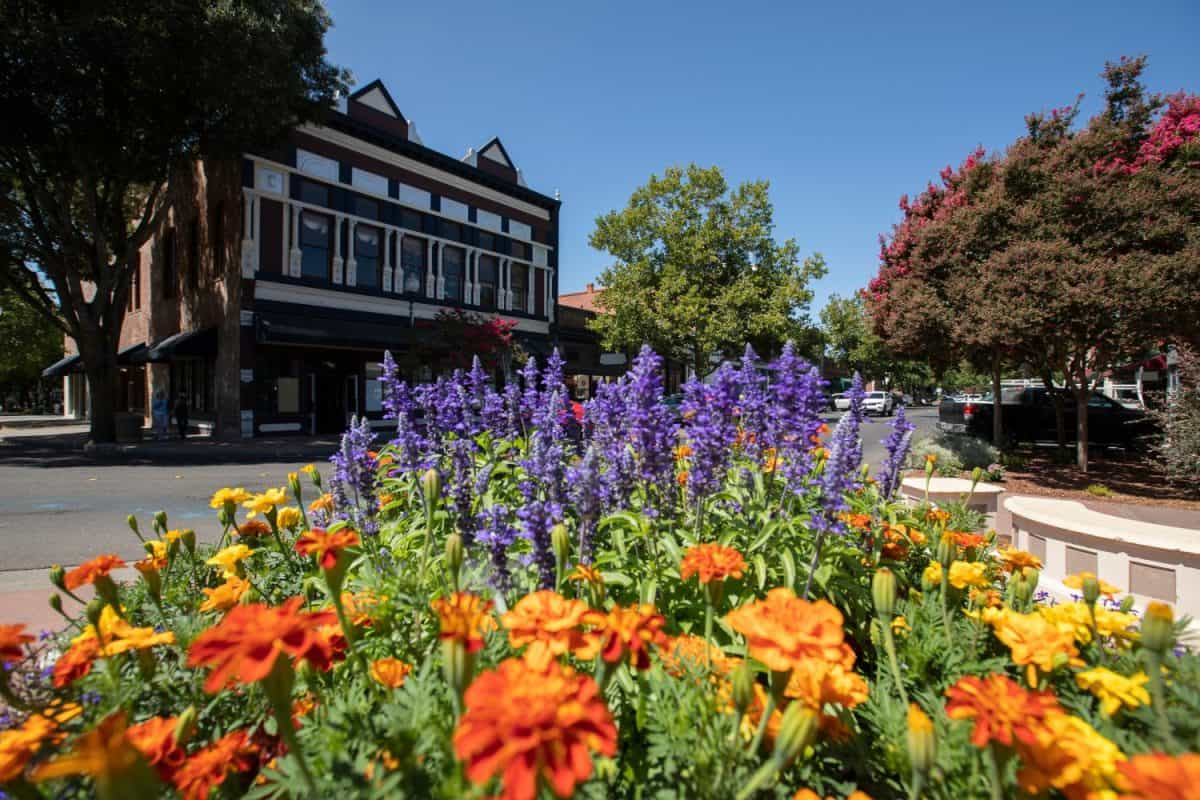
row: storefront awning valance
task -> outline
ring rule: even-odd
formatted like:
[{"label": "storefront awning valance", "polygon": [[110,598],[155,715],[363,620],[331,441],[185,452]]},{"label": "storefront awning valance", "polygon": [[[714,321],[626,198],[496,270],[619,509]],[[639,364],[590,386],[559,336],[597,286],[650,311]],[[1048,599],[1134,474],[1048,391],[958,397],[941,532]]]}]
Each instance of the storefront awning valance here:
[{"label": "storefront awning valance", "polygon": [[117,360],[119,365],[125,366],[140,365],[146,363],[149,349],[146,343],[140,342],[124,348],[118,352]]},{"label": "storefront awning valance", "polygon": [[169,336],[148,349],[145,360],[156,363],[165,362],[177,357],[194,356],[192,357],[215,356],[217,351],[217,328],[207,328],[205,329],[182,332]]},{"label": "storefront awning valance", "polygon": [[264,344],[299,345],[379,350],[401,347],[430,339],[430,333],[408,327],[406,319],[398,319],[395,323],[361,319],[338,319],[271,311],[258,313],[257,340]]},{"label": "storefront awning valance", "polygon": [[77,371],[82,367],[80,354],[72,354],[66,356],[43,370],[42,377],[47,378],[60,378],[73,371]]}]

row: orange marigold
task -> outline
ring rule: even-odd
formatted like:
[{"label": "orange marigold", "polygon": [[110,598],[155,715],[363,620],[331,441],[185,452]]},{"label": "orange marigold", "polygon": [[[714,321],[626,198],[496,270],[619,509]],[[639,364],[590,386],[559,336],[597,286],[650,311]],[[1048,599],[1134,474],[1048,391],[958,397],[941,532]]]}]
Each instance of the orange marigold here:
[{"label": "orange marigold", "polygon": [[99,783],[111,788],[115,779],[135,767],[140,757],[138,752],[126,735],[127,719],[126,713],[122,710],[109,715],[94,728],[76,739],[70,751],[38,766],[30,776],[34,781],[39,782],[67,776],[86,775],[93,777]]},{"label": "orange marigold", "polygon": [[455,592],[448,596],[437,598],[430,604],[439,617],[440,627],[439,638],[443,640],[456,640],[462,642],[469,653],[478,652],[484,645],[483,634],[496,628],[495,620],[490,613],[494,603],[472,594],[463,592]]},{"label": "orange marigold", "polygon": [[271,527],[265,520],[257,519],[251,519],[235,527],[240,538],[248,539],[259,538],[271,534]]},{"label": "orange marigold", "polygon": [[187,758],[186,752],[179,745],[175,737],[175,732],[179,721],[178,717],[154,717],[129,727],[126,731],[126,736],[134,746],[165,781],[170,782],[174,774]]},{"label": "orange marigold", "polygon": [[818,713],[828,704],[841,706],[848,709],[867,701],[869,690],[868,684],[862,677],[844,664],[815,658],[808,658],[801,661],[793,668],[784,692],[785,696],[796,699]]},{"label": "orange marigold", "polygon": [[507,659],[494,670],[481,673],[465,692],[465,709],[454,735],[455,753],[464,764],[467,777],[475,784],[484,784],[497,775],[502,776],[504,800],[535,800],[539,784],[546,784],[560,797],[569,797],[577,784],[592,775],[591,751],[611,756],[616,754],[617,730],[598,686],[592,678],[553,661],[546,672],[537,671],[521,659]]},{"label": "orange marigold", "polygon": [[206,747],[191,754],[174,775],[174,785],[185,800],[206,800],[217,786],[223,783],[230,772],[245,772],[255,765],[256,748],[252,744],[247,733],[239,730],[227,734]]},{"label": "orange marigold", "polygon": [[731,627],[746,638],[749,654],[760,661],[773,671],[786,672],[807,658],[818,658],[842,663],[848,650],[844,642],[843,617],[839,610],[824,600],[811,603],[796,596],[790,588],[781,587],[769,591],[765,599],[752,602],[730,612],[725,618]]},{"label": "orange marigold", "polygon": [[311,661],[318,669],[328,669],[334,655],[329,641],[318,633],[317,626],[334,623],[336,616],[331,612],[301,612],[303,598],[296,596],[277,608],[257,603],[235,607],[217,624],[201,633],[191,645],[188,656],[188,667],[207,666],[214,668],[203,688],[210,693],[218,692],[230,681],[249,683],[267,677],[280,655]]},{"label": "orange marigold", "polygon": [[734,548],[715,543],[706,543],[690,547],[683,556],[680,567],[680,576],[684,582],[697,574],[700,584],[707,584],[714,580],[720,581],[729,578],[738,579],[742,577],[746,568],[746,563],[741,553]]},{"label": "orange marigold", "polygon": [[116,555],[106,554],[97,557],[67,572],[64,577],[64,584],[68,590],[73,591],[84,585],[92,584],[98,577],[107,576],[112,569],[126,566],[125,562]]},{"label": "orange marigold", "polygon": [[413,669],[413,665],[392,657],[378,659],[371,663],[370,674],[373,679],[382,685],[393,689],[401,686]]},{"label": "orange marigold", "polygon": [[1042,560],[1031,553],[1010,547],[999,551],[998,554],[1006,571],[1013,572],[1027,568],[1042,569]]},{"label": "orange marigold", "polygon": [[946,532],[952,534],[955,542],[958,547],[965,549],[969,549],[982,547],[986,542],[985,536],[981,534],[968,532],[950,531]]},{"label": "orange marigold", "polygon": [[592,566],[580,563],[576,565],[572,572],[567,577],[568,581],[575,582],[580,582],[595,585],[604,586],[604,579],[600,571]]},{"label": "orange marigold", "polygon": [[251,586],[249,581],[238,577],[234,575],[227,578],[224,583],[214,588],[203,588],[202,591],[207,598],[199,607],[199,611],[214,611],[227,612],[239,603]]},{"label": "orange marigold", "polygon": [[595,629],[588,633],[586,644],[576,652],[577,656],[584,659],[593,658],[598,652],[607,663],[618,663],[626,654],[633,669],[644,670],[650,668],[650,646],[665,644],[667,639],[662,630],[666,619],[657,612],[653,605],[643,604],[625,607],[615,606],[607,612],[592,609],[585,615],[584,622]]},{"label": "orange marigold", "polygon": [[1119,775],[1116,781],[1121,792],[1120,800],[1196,800],[1200,795],[1200,754],[1187,753],[1174,757],[1159,753],[1151,753],[1132,756],[1126,761],[1117,765]]},{"label": "orange marigold", "polygon": [[524,596],[501,619],[501,624],[508,630],[510,644],[515,649],[528,646],[523,656],[534,669],[545,669],[553,659],[583,647],[586,642],[581,626],[590,606],[579,600],[569,599],[551,590],[539,590]]},{"label": "orange marigold", "polygon": [[24,645],[34,641],[36,637],[23,632],[26,626],[22,624],[5,624],[0,626],[0,665],[14,663],[21,661],[25,658]]},{"label": "orange marigold", "polygon": [[60,738],[55,722],[43,715],[37,714],[30,716],[19,726],[0,731],[0,786],[21,776],[25,767],[47,740]]},{"label": "orange marigold", "polygon": [[342,528],[336,531],[328,531],[322,528],[314,528],[304,532],[295,542],[295,550],[301,554],[314,556],[322,569],[331,569],[336,566],[339,555],[346,548],[357,546],[362,542],[357,532],[349,528]]},{"label": "orange marigold", "polygon": [[948,521],[950,517],[950,513],[943,509],[934,509],[930,508],[925,515],[926,521],[934,523],[941,523],[943,524]]},{"label": "orange marigold", "polygon": [[1031,746],[1037,742],[1037,734],[1048,714],[1063,712],[1052,692],[1027,690],[1006,676],[994,672],[983,678],[966,675],[945,691],[949,701],[946,706],[947,717],[958,720],[975,720],[971,740],[974,745],[981,748],[993,741],[1011,748],[1017,741]]},{"label": "orange marigold", "polygon": [[100,644],[94,633],[89,633],[75,638],[69,648],[59,657],[54,666],[52,683],[57,688],[62,688],[85,676],[90,673],[95,659],[100,655]]},{"label": "orange marigold", "polygon": [[674,677],[681,677],[690,669],[701,668],[711,666],[712,670],[723,675],[731,674],[741,662],[739,658],[727,656],[720,648],[713,645],[702,637],[691,634],[681,634],[666,641],[656,652],[666,671]]},{"label": "orange marigold", "polygon": [[324,512],[328,513],[332,512],[334,503],[331,493],[324,493],[310,503],[307,510],[311,513]]},{"label": "orange marigold", "polygon": [[996,617],[993,623],[994,636],[1010,648],[1012,661],[1019,666],[1025,666],[1027,680],[1030,686],[1037,685],[1037,672],[1050,673],[1061,664],[1061,656],[1065,655],[1071,664],[1080,666],[1084,663],[1079,659],[1073,632],[1056,625],[1039,613],[1025,614],[1010,612]]}]

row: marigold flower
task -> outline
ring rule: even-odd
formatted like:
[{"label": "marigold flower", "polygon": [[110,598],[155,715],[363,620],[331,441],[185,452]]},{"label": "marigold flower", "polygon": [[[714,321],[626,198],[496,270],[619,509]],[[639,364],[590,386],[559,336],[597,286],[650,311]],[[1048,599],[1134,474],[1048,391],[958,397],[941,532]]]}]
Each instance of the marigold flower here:
[{"label": "marigold flower", "polygon": [[175,634],[170,631],[158,632],[152,627],[135,627],[119,616],[112,606],[105,606],[100,615],[96,634],[99,643],[98,656],[109,657],[123,652],[145,649],[155,646],[175,644]]},{"label": "marigold flower", "polygon": [[657,612],[653,605],[642,604],[625,607],[615,606],[607,612],[590,609],[584,618],[585,623],[595,628],[587,634],[585,645],[576,652],[577,657],[587,659],[599,654],[606,663],[617,663],[627,655],[632,668],[639,670],[649,669],[650,663],[650,647],[663,645],[668,640],[662,630],[666,619]]},{"label": "marigold flower", "polygon": [[904,614],[894,617],[890,624],[893,634],[897,636],[906,635],[911,632],[911,628]]},{"label": "marigold flower", "polygon": [[590,607],[582,601],[566,598],[554,591],[540,590],[522,597],[501,619],[501,624],[508,630],[510,644],[515,650],[528,646],[523,655],[534,669],[545,669],[551,661],[566,653],[575,651],[587,643],[581,627]]},{"label": "marigold flower", "polygon": [[301,524],[302,520],[302,516],[299,509],[293,506],[288,506],[278,510],[276,519],[277,524],[280,528],[290,530],[295,528]]},{"label": "marigold flower", "polygon": [[956,545],[963,549],[967,549],[980,548],[986,544],[986,539],[984,535],[976,533],[953,531],[946,531],[953,535]]},{"label": "marigold flower", "polygon": [[596,569],[592,566],[579,563],[567,577],[568,581],[588,583],[594,585],[604,585],[604,580],[603,575]]},{"label": "marigold flower", "polygon": [[961,590],[971,586],[982,588],[990,587],[990,581],[986,575],[986,564],[979,562],[969,562],[955,561],[950,566],[948,576],[949,583],[957,589]]},{"label": "marigold flower", "polygon": [[1120,800],[1195,800],[1200,782],[1200,754],[1186,753],[1174,757],[1159,753],[1134,755],[1117,766],[1118,774],[1115,782],[1121,791]]},{"label": "marigold flower", "polygon": [[668,639],[663,645],[657,648],[656,652],[666,671],[674,677],[682,677],[691,668],[711,666],[713,671],[725,675],[730,675],[742,661],[737,658],[728,656],[719,648],[713,645],[702,637],[691,634],[682,634]]},{"label": "marigold flower", "polygon": [[107,554],[98,556],[68,572],[64,577],[64,584],[67,590],[73,591],[84,585],[93,584],[97,578],[108,576],[112,569],[126,566],[125,562],[116,555]]},{"label": "marigold flower", "polygon": [[507,659],[494,670],[482,672],[465,692],[465,709],[454,735],[454,747],[469,780],[480,785],[501,774],[504,800],[535,800],[539,784],[548,785],[558,797],[570,797],[578,783],[592,775],[591,751],[612,757],[616,752],[617,730],[598,686],[592,678],[552,661],[547,671],[539,672],[520,659]]},{"label": "marigold flower", "polygon": [[838,519],[845,522],[852,527],[863,530],[869,530],[872,525],[872,519],[868,514],[844,512],[838,515]]},{"label": "marigold flower", "polygon": [[183,763],[188,756],[176,740],[175,733],[179,721],[178,717],[154,717],[129,727],[126,731],[126,736],[133,745],[164,780],[170,782],[175,772]]},{"label": "marigold flower", "polygon": [[43,715],[37,714],[30,716],[19,726],[0,731],[0,786],[21,776],[26,766],[47,740],[57,739],[60,735],[55,722]]},{"label": "marigold flower", "polygon": [[950,513],[943,509],[932,509],[927,510],[925,515],[926,521],[933,523],[938,523],[945,524],[950,518]]},{"label": "marigold flower", "polygon": [[1042,560],[1031,553],[1009,547],[998,552],[1000,558],[1006,571],[1013,572],[1027,568],[1042,569]]},{"label": "marigold flower", "polygon": [[370,626],[374,620],[372,615],[376,612],[378,608],[387,598],[377,596],[371,589],[365,589],[357,593],[343,592],[341,596],[344,612],[354,626],[361,627]]},{"label": "marigold flower", "polygon": [[689,479],[689,472],[686,470],[680,470],[676,475],[676,481],[678,485],[682,486],[686,486]]},{"label": "marigold flower", "polygon": [[1075,674],[1076,682],[1080,689],[1090,692],[1100,700],[1102,713],[1110,717],[1123,707],[1133,709],[1150,703],[1150,698],[1145,686],[1150,678],[1143,671],[1127,677],[1102,667],[1097,667]]},{"label": "marigold flower", "polygon": [[843,616],[837,608],[823,600],[811,603],[796,596],[791,589],[782,587],[770,590],[765,599],[749,603],[727,614],[725,618],[731,627],[745,637],[750,655],[760,661],[773,671],[785,672],[792,669],[805,658],[820,658],[828,661],[843,662],[847,648],[844,642]]},{"label": "marigold flower", "polygon": [[268,535],[272,532],[270,526],[265,520],[255,519],[251,519],[246,521],[240,525],[236,526],[236,530],[239,536],[244,539],[254,539]]},{"label": "marigold flower", "polygon": [[165,567],[168,561],[169,551],[169,542],[158,540],[151,540],[145,543],[149,547],[148,556],[152,561]]},{"label": "marigold flower", "polygon": [[922,574],[922,583],[930,585],[940,585],[943,578],[943,572],[942,565],[936,561],[931,561],[924,570]]},{"label": "marigold flower", "polygon": [[215,788],[224,782],[229,772],[245,772],[254,766],[256,750],[245,731],[238,730],[227,734],[206,747],[189,755],[186,761],[174,774],[174,785],[185,800],[206,800]]},{"label": "marigold flower", "polygon": [[683,581],[687,581],[694,575],[698,576],[699,583],[703,585],[715,580],[722,581],[729,578],[740,579],[743,575],[746,568],[746,563],[741,553],[734,548],[715,543],[705,543],[688,548],[683,557],[680,567],[680,576]]},{"label": "marigold flower", "polygon": [[440,629],[439,638],[444,641],[451,640],[459,641],[465,646],[468,653],[478,652],[484,645],[483,634],[496,628],[495,620],[490,613],[494,603],[472,594],[463,592],[456,592],[450,595],[436,599],[430,604],[439,617]]},{"label": "marigold flower", "polygon": [[1010,649],[1013,662],[1019,666],[1025,666],[1027,681],[1031,687],[1037,684],[1037,671],[1048,673],[1065,664],[1082,665],[1071,633],[1062,630],[1037,613],[1023,614],[1010,611],[996,618],[992,625],[995,636]]},{"label": "marigold flower", "polygon": [[785,696],[796,699],[819,714],[826,705],[834,705],[849,709],[866,701],[869,693],[868,683],[861,676],[842,663],[829,661],[819,658],[808,658],[800,660],[792,671],[784,692]]},{"label": "marigold flower", "polygon": [[685,459],[689,457],[693,454],[693,450],[690,445],[684,444],[674,447],[674,455],[676,459]]},{"label": "marigold flower", "polygon": [[1063,585],[1077,591],[1082,591],[1083,584],[1086,579],[1092,578],[1096,578],[1099,585],[1101,594],[1111,598],[1123,590],[1098,578],[1092,572],[1082,572],[1077,574],[1065,577],[1062,581]]},{"label": "marigold flower", "polygon": [[970,739],[975,746],[981,748],[993,741],[1011,748],[1017,741],[1031,746],[1037,743],[1037,732],[1048,715],[1062,712],[1057,700],[1051,692],[1027,690],[1002,674],[994,673],[982,678],[966,675],[945,691],[949,701],[946,706],[946,713],[949,718],[957,720],[974,720],[974,726]]},{"label": "marigold flower", "polygon": [[317,473],[317,468],[315,464],[309,463],[300,469],[300,471],[311,476],[312,475]]},{"label": "marigold flower", "polygon": [[123,710],[114,713],[104,719],[94,728],[76,739],[68,752],[35,768],[31,775],[32,780],[39,782],[67,776],[86,775],[95,778],[98,782],[110,785],[119,776],[135,767],[140,757],[138,752],[126,735],[127,717]]},{"label": "marigold flower", "polygon": [[251,494],[241,487],[236,488],[223,488],[214,493],[210,500],[210,507],[216,509],[223,509],[227,503],[237,506],[241,504],[250,498]]},{"label": "marigold flower", "polygon": [[22,624],[5,624],[0,626],[0,665],[20,662],[25,658],[24,645],[34,641],[36,637],[23,632],[26,626]]},{"label": "marigold flower", "polygon": [[281,606],[273,607],[258,603],[234,607],[218,624],[201,633],[191,645],[188,656],[188,667],[207,666],[214,668],[203,688],[210,693],[217,693],[230,681],[248,683],[264,679],[271,671],[277,659],[283,655],[306,660],[323,670],[330,665],[333,655],[331,646],[316,630],[318,626],[333,623],[336,616],[331,612],[301,612],[303,598],[298,596],[290,599]]},{"label": "marigold flower", "polygon": [[324,493],[308,504],[308,512],[313,513],[324,512],[328,513],[332,512],[334,505],[333,496],[329,493]]},{"label": "marigold flower", "polygon": [[1075,716],[1064,713],[1050,713],[1037,730],[1035,744],[1018,746],[1021,762],[1017,777],[1018,785],[1031,796],[1043,795],[1051,789],[1056,789],[1069,798],[1096,798],[1112,796],[1108,791],[1117,775],[1117,764],[1124,760],[1124,755],[1113,743],[1098,733],[1085,721]]},{"label": "marigold flower", "polygon": [[243,501],[242,505],[249,510],[248,517],[252,518],[259,514],[266,514],[276,507],[284,505],[288,500],[286,487],[270,488],[261,493],[250,496]]},{"label": "marigold flower", "polygon": [[773,473],[782,464],[782,460],[777,454],[776,448],[766,448],[763,453],[762,472],[768,474]]},{"label": "marigold flower", "polygon": [[52,683],[57,688],[62,688],[89,674],[92,668],[94,661],[99,656],[100,644],[89,625],[88,630],[73,640],[71,646],[59,657],[54,666]]},{"label": "marigold flower", "polygon": [[313,555],[321,569],[329,570],[335,568],[340,553],[347,548],[359,546],[361,540],[357,532],[349,528],[342,528],[335,531],[328,531],[322,528],[313,528],[300,535],[294,545],[296,551],[304,555]]},{"label": "marigold flower", "polygon": [[226,547],[216,553],[205,562],[208,565],[221,568],[225,579],[238,576],[237,567],[239,562],[252,555],[254,551],[244,544],[238,543]]},{"label": "marigold flower", "polygon": [[201,612],[212,611],[227,612],[239,603],[251,586],[250,582],[235,575],[227,578],[224,583],[214,588],[202,588],[207,599],[198,607]]},{"label": "marigold flower", "polygon": [[413,665],[392,657],[387,657],[373,661],[370,666],[370,675],[375,681],[388,688],[399,688],[413,669]]}]

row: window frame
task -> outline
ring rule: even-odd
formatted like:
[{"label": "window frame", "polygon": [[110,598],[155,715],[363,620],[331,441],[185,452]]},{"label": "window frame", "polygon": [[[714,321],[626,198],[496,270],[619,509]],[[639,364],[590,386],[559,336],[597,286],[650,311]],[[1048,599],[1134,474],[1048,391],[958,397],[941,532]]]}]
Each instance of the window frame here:
[{"label": "window frame", "polygon": [[[425,287],[425,274],[428,268],[427,260],[428,248],[428,240],[413,236],[405,235],[401,242],[399,258],[400,266],[400,273],[402,277],[401,288],[402,293],[412,295],[423,295]],[[418,244],[414,252],[418,254],[417,264],[410,263],[405,257],[405,249],[410,241]],[[410,270],[416,271],[417,287],[414,291],[409,289],[407,278]]]},{"label": "window frame", "polygon": [[[515,261],[510,263],[509,276],[509,288],[512,299],[511,309],[523,313],[530,313],[528,307],[528,297],[530,273],[530,265]],[[523,285],[520,292],[517,291],[517,283],[515,279],[518,270],[523,270]]]},{"label": "window frame", "polygon": [[[383,236],[385,231],[378,226],[357,222],[354,226],[353,251],[356,264],[356,286],[380,291],[382,285],[381,279],[382,257],[384,246]],[[359,238],[359,232],[364,229],[374,234],[374,256],[362,256],[359,249],[361,242]],[[363,285],[362,276],[369,273],[373,276],[371,283]],[[364,270],[364,257],[368,263],[373,264],[373,269]]]},{"label": "window frame", "polygon": [[[490,254],[482,253],[477,256],[476,265],[477,284],[479,288],[479,307],[493,310],[498,307],[499,281],[500,275],[500,258]],[[491,271],[491,280],[484,280],[484,259],[488,260]],[[490,291],[490,300],[488,295]]]},{"label": "window frame", "polygon": [[[301,268],[300,277],[305,278],[329,280],[332,268],[333,247],[333,227],[337,222],[336,217],[305,208],[300,211],[297,238],[297,245],[301,252]],[[326,223],[324,248],[305,241],[305,232],[313,230],[304,226],[305,219],[310,217],[322,220]],[[325,263],[322,275],[306,272],[305,265],[308,260],[306,256],[310,250],[316,251],[323,250],[325,254]]]},{"label": "window frame", "polygon": [[[464,292],[467,266],[466,249],[451,245],[441,244],[442,250],[440,260],[442,269],[443,287],[442,300],[448,299],[459,304],[464,304]],[[456,273],[457,289],[456,293],[451,293],[446,257],[451,250],[459,254]]]}]

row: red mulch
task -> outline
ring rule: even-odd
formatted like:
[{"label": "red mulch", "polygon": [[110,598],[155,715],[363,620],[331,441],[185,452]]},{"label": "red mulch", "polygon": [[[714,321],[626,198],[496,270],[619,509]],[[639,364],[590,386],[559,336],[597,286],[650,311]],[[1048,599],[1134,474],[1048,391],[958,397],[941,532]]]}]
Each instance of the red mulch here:
[{"label": "red mulch", "polygon": [[[1157,506],[1200,511],[1200,493],[1194,485],[1190,487],[1169,483],[1160,466],[1144,456],[1107,453],[1089,460],[1089,472],[1083,474],[1072,464],[1054,463],[1052,450],[1026,450],[1021,453],[1029,459],[1022,470],[1008,469],[1004,480],[1006,493],[1059,497],[1095,503],[1110,502]],[[1084,491],[1091,484],[1102,484],[1114,493],[1108,497],[1098,497]]]}]

